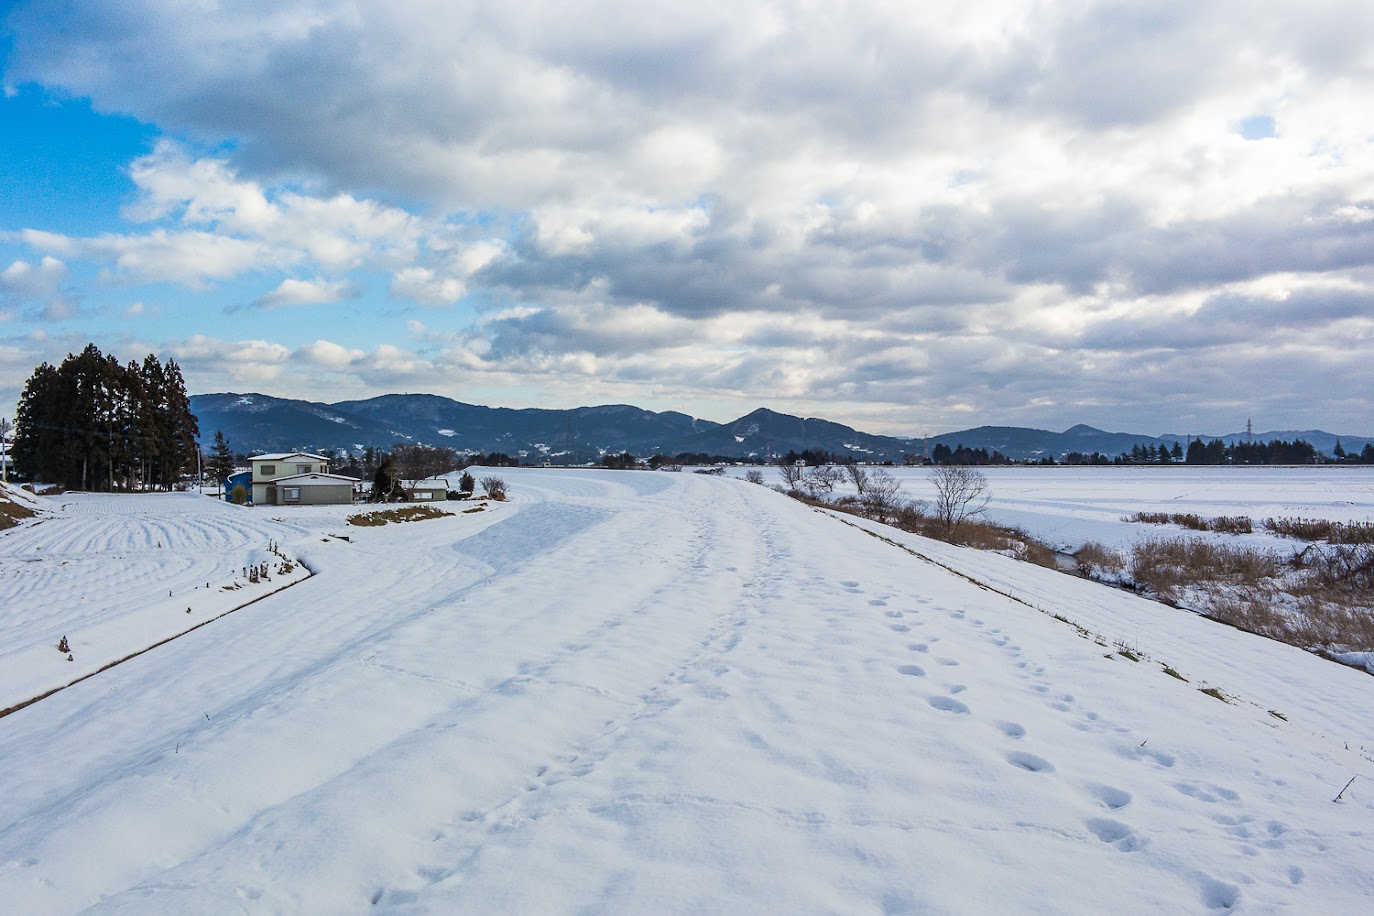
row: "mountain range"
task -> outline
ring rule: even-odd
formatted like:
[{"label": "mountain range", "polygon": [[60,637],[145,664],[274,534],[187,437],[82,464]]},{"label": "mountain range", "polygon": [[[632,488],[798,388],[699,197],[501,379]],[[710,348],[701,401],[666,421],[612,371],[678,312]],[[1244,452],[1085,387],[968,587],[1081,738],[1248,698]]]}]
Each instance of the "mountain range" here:
[{"label": "mountain range", "polygon": [[[812,448],[874,461],[901,461],[904,454],[922,454],[937,444],[983,448],[1017,459],[1097,452],[1112,456],[1138,445],[1171,446],[1199,436],[1167,435],[1158,437],[1100,430],[1081,424],[1062,432],[1016,427],[984,426],[925,438],[873,435],[825,419],[796,417],[761,408],[726,424],[699,419],[675,411],[655,412],[624,404],[574,408],[570,410],[491,408],[427,394],[390,394],[369,399],[324,403],[278,398],[253,392],[192,395],[190,402],[206,444],[221,430],[237,453],[294,450],[358,451],[367,447],[391,448],[396,442],[450,447],[461,451],[500,452],[525,459],[575,463],[597,460],[602,454],[628,451],[640,456],[694,452],[733,457],[766,456]],[[1304,439],[1329,455],[1339,439],[1346,450],[1357,452],[1374,439],[1309,430],[1256,433],[1252,439]],[[1201,438],[1245,441],[1245,432]]]}]

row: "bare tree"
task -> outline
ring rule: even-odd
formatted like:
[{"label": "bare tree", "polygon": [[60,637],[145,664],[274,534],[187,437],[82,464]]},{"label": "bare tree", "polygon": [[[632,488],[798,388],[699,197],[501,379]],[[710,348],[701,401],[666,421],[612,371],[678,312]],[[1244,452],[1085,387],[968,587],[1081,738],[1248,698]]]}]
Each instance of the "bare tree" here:
[{"label": "bare tree", "polygon": [[496,501],[504,501],[507,497],[507,486],[505,481],[501,478],[493,476],[481,478],[480,483],[488,497]]},{"label": "bare tree", "polygon": [[811,469],[809,473],[803,478],[802,483],[812,497],[817,498],[822,493],[831,493],[841,478],[841,473],[834,465],[820,465]]},{"label": "bare tree", "polygon": [[861,466],[856,463],[844,466],[846,473],[861,498],[865,495],[869,477],[868,472]]},{"label": "bare tree", "polygon": [[757,469],[749,469],[745,475],[745,480],[748,482],[761,485],[764,483],[764,476],[762,471]]},{"label": "bare tree", "polygon": [[805,467],[797,464],[784,462],[778,466],[784,484],[784,488],[789,491],[796,490],[804,475],[805,471]]},{"label": "bare tree", "polygon": [[876,521],[885,522],[900,505],[899,495],[901,488],[900,481],[885,470],[877,469],[868,474],[862,501],[865,509]]},{"label": "bare tree", "polygon": [[963,521],[981,514],[985,509],[990,499],[987,477],[973,467],[961,465],[949,465],[935,468],[931,473],[931,480],[936,490],[934,513],[937,519],[951,535]]}]

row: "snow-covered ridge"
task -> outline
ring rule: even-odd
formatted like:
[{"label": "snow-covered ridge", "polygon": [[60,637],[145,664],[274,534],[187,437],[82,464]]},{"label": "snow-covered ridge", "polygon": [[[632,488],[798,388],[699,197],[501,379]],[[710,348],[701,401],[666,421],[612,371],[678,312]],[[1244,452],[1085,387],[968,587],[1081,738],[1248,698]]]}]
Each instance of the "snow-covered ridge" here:
[{"label": "snow-covered ridge", "polygon": [[[101,517],[77,539],[49,521],[1,538],[0,571],[23,565],[24,542],[51,527],[55,575],[22,592],[23,577],[0,578],[0,614],[49,627],[40,612],[83,594],[118,618],[109,570],[135,563],[178,576],[181,562],[258,543],[266,533],[316,570],[309,580],[0,720],[0,897],[17,912],[249,910],[507,912],[1055,912],[1361,912],[1374,889],[1374,677],[1094,584],[999,557],[883,532],[886,541],[757,485],[700,475],[553,469],[474,469],[506,478],[513,499],[484,513],[328,536],[350,508],[243,510],[193,498],[73,499],[63,518]],[[167,530],[200,547],[175,560],[156,544]]]}]

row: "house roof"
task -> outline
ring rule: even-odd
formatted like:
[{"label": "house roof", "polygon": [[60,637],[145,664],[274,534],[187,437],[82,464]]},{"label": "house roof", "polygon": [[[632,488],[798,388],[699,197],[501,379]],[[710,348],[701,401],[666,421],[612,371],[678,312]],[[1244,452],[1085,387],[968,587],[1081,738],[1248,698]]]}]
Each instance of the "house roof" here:
[{"label": "house roof", "polygon": [[279,453],[255,455],[250,457],[249,461],[283,461],[294,458],[307,458],[318,461],[329,461],[327,457],[311,453],[294,452],[290,453]]},{"label": "house roof", "polygon": [[449,488],[446,480],[440,479],[430,478],[422,480],[400,480],[401,486],[407,489],[442,489],[446,490]]},{"label": "house roof", "polygon": [[361,481],[356,478],[343,475],[331,474],[313,473],[277,478],[266,482],[272,485],[279,486],[286,485],[295,487],[302,486],[335,486],[346,485],[351,486]]}]

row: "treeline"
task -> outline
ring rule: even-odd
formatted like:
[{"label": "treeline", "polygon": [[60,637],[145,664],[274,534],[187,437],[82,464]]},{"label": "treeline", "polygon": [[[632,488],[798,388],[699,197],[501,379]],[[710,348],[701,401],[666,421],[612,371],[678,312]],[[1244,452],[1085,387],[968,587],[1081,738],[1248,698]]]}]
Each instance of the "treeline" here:
[{"label": "treeline", "polygon": [[[398,443],[389,450],[369,446],[357,455],[350,455],[346,462],[331,462],[332,472],[364,479],[373,479],[378,469],[386,465],[397,478],[419,480],[443,475],[472,466],[499,467],[518,467],[519,460],[504,453],[494,452],[489,453],[463,452],[447,447]],[[328,450],[319,453],[329,455]]]},{"label": "treeline", "polygon": [[1240,442],[1229,444],[1219,439],[1208,442],[1199,439],[1190,441],[1186,452],[1177,441],[1171,446],[1137,443],[1130,451],[1111,457],[1096,452],[1089,454],[1073,452],[1065,456],[1063,463],[1073,465],[1136,465],[1141,464],[1234,465],[1287,465],[1333,463],[1374,464],[1374,445],[1366,444],[1359,454],[1348,454],[1337,441],[1333,459],[1318,451],[1313,444],[1301,439],[1290,441],[1279,439],[1262,442]]},{"label": "treeline", "polygon": [[172,488],[197,462],[198,424],[190,408],[181,371],[172,358],[161,364],[154,355],[123,365],[112,355],[105,356],[93,342],[77,355],[69,355],[56,367],[44,362],[26,382],[16,416],[13,458],[17,472],[28,479],[57,484],[66,489],[109,491],[120,489]]},{"label": "treeline", "polygon": [[948,446],[938,442],[931,451],[931,462],[937,465],[959,465],[963,466],[980,465],[1002,465],[1013,464],[1011,460],[995,449],[990,454],[986,448],[967,448],[961,443],[951,450]]}]

